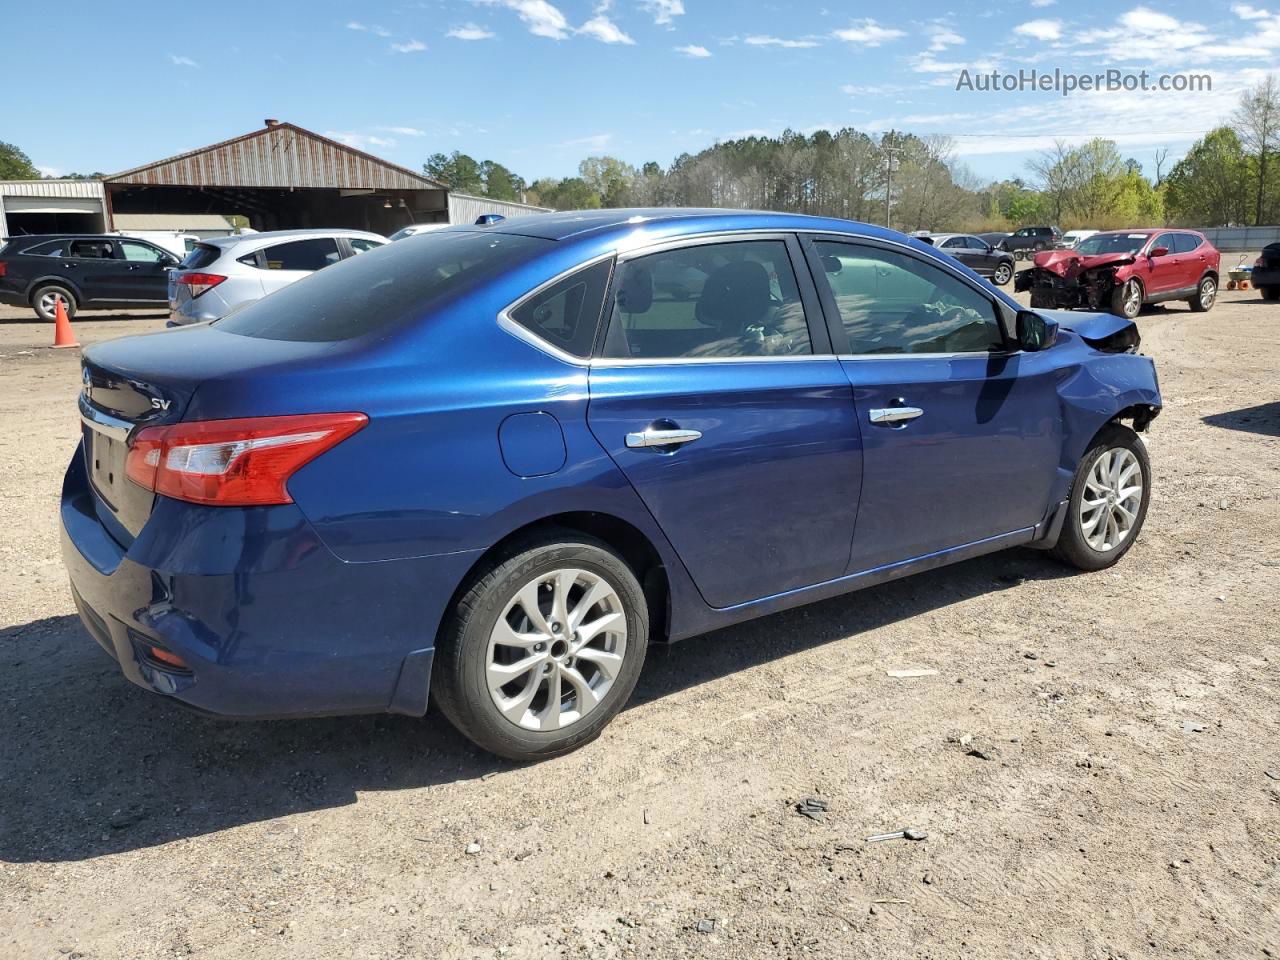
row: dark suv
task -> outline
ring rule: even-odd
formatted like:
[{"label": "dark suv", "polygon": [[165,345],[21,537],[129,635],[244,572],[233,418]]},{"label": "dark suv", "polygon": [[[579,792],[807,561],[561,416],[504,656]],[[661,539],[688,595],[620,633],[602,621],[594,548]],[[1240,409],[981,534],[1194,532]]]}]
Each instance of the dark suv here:
[{"label": "dark suv", "polygon": [[1001,243],[1001,248],[1013,254],[1018,259],[1032,259],[1036,253],[1053,248],[1063,235],[1057,226],[1033,226],[1020,228]]},{"label": "dark suv", "polygon": [[11,238],[0,250],[0,303],[32,307],[42,320],[53,321],[60,300],[70,318],[80,309],[167,305],[167,269],[179,263],[170,252],[142,239],[104,235],[36,235]]}]

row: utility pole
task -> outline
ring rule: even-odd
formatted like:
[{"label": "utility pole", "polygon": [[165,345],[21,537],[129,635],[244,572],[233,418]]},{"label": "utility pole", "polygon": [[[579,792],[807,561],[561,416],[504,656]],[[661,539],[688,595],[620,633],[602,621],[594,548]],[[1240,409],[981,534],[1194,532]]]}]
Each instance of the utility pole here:
[{"label": "utility pole", "polygon": [[886,155],[887,169],[885,211],[885,225],[887,229],[891,229],[892,179],[893,165],[896,155],[901,151],[901,147],[889,147],[884,145],[882,140],[882,148]]}]

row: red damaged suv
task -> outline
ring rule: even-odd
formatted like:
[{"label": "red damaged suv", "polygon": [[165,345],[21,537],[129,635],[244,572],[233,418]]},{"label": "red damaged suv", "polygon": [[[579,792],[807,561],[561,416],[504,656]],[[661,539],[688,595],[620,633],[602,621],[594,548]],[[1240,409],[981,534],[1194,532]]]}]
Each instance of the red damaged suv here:
[{"label": "red damaged suv", "polygon": [[1208,311],[1216,300],[1219,281],[1220,253],[1201,234],[1191,230],[1137,229],[1097,233],[1080,242],[1074,249],[1046,251],[1036,255],[1033,266],[1016,274],[1015,291],[1031,291],[1031,308],[1052,308],[1104,310],[1132,320],[1144,305],[1171,300],[1187,300],[1196,311]]}]

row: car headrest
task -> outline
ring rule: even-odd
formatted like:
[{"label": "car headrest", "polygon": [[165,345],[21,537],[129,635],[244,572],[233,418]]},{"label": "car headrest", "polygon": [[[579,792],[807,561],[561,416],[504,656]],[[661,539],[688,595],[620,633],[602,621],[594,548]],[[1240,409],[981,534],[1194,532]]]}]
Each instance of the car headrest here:
[{"label": "car headrest", "polygon": [[627,314],[638,314],[647,312],[652,304],[654,293],[652,271],[645,265],[632,263],[626,266],[622,283],[616,296],[617,305]]},{"label": "car headrest", "polygon": [[754,261],[737,261],[718,268],[707,277],[696,308],[697,319],[705,325],[714,327],[727,336],[739,335],[748,325],[761,322],[772,306],[769,277],[763,265]]}]

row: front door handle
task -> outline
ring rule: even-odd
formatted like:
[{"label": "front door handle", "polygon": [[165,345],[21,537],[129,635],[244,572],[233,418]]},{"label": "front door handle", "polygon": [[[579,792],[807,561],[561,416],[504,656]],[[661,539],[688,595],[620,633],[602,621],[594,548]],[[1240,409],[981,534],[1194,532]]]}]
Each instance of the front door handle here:
[{"label": "front door handle", "polygon": [[888,408],[874,408],[869,411],[869,419],[874,424],[893,424],[904,423],[919,417],[924,413],[923,408],[903,406],[896,406]]},{"label": "front door handle", "polygon": [[627,448],[670,447],[686,444],[700,439],[702,435],[701,431],[685,429],[654,429],[650,428],[640,432],[631,432],[626,435],[626,444]]}]

